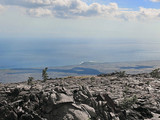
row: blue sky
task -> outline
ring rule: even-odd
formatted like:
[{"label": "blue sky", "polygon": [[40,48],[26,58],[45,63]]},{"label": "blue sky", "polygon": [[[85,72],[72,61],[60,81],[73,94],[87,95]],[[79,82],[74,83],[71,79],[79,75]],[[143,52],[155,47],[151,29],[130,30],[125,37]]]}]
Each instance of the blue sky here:
[{"label": "blue sky", "polygon": [[149,0],[83,0],[85,3],[85,1],[89,4],[94,3],[92,2],[97,2],[103,4],[108,4],[112,2],[114,2],[118,4],[120,6],[118,7],[125,8],[131,8],[133,10],[137,10],[140,8],[138,7],[153,8],[158,8],[156,9],[160,8],[160,2],[153,2]]}]

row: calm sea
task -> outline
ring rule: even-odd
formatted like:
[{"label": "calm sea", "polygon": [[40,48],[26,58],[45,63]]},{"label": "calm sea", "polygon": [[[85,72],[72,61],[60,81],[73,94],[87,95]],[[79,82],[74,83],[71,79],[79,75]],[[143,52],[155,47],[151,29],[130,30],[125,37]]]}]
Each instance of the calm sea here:
[{"label": "calm sea", "polygon": [[86,39],[88,40],[82,39],[30,39],[26,40],[22,39],[17,40],[13,39],[0,39],[0,69],[9,68],[23,68],[52,66],[60,66],[78,64],[84,61],[108,62],[134,61],[151,60],[160,60],[160,42],[156,41],[148,41],[142,40],[144,41],[136,40],[98,40]]}]

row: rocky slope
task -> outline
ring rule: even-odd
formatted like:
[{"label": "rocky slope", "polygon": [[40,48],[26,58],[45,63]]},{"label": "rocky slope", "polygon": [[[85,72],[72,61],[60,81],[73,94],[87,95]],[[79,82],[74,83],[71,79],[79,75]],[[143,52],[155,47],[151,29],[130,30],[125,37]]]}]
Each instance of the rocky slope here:
[{"label": "rocky slope", "polygon": [[62,78],[51,79],[44,82],[39,80],[28,83],[27,82],[4,84],[0,84],[0,120],[160,120],[160,79],[151,77],[150,74],[122,75],[118,73],[113,74],[105,74],[97,76],[70,77]]}]

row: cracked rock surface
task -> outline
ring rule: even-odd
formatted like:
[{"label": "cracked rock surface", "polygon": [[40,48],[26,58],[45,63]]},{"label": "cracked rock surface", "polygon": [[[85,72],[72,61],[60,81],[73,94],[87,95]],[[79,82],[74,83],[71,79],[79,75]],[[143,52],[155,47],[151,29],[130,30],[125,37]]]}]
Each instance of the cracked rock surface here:
[{"label": "cracked rock surface", "polygon": [[115,74],[111,75],[87,76],[73,77],[59,78],[48,80],[45,82],[39,81],[41,80],[33,81],[29,86],[26,82],[5,84],[0,84],[0,120],[160,120],[160,79],[156,78],[152,78],[149,74],[142,74],[119,76]]}]

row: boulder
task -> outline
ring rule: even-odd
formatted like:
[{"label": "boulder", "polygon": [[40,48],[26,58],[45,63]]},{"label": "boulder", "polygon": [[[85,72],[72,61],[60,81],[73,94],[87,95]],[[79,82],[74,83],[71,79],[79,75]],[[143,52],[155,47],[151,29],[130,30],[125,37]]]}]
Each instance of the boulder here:
[{"label": "boulder", "polygon": [[20,120],[34,120],[34,117],[30,114],[23,114],[20,118]]},{"label": "boulder", "polygon": [[94,108],[89,106],[90,105],[82,104],[81,103],[82,108],[84,108],[89,114],[92,118],[95,118],[97,116],[96,113],[95,109]]}]

